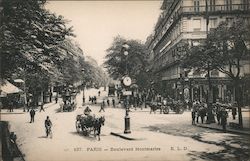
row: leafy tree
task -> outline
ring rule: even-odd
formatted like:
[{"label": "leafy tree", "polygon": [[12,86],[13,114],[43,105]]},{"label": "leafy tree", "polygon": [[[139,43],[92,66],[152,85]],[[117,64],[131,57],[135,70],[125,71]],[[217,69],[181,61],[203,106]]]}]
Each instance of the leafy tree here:
[{"label": "leafy tree", "polygon": [[[3,16],[0,31],[2,34],[0,45],[1,55],[1,74],[3,78],[7,78],[11,76],[11,74],[15,72],[20,68],[27,68],[30,70],[36,70],[45,67],[44,63],[53,64],[58,57],[57,49],[57,45],[64,41],[66,36],[72,36],[72,28],[67,28],[65,25],[66,21],[64,20],[62,16],[56,16],[50,13],[44,9],[45,0],[28,0],[24,1],[20,0],[14,0],[10,1],[6,0],[3,0],[2,3],[3,8],[2,13]],[[46,68],[43,69],[47,70]]]},{"label": "leafy tree", "polygon": [[242,122],[241,105],[242,107],[241,98],[241,93],[240,84],[241,80],[240,78],[241,68],[242,64],[241,63],[244,59],[249,61],[249,54],[250,36],[249,38],[250,31],[250,27],[249,22],[243,19],[239,19],[231,23],[227,22],[223,22],[214,30],[209,33],[207,38],[204,43],[201,43],[200,45],[190,48],[188,53],[183,61],[184,66],[187,67],[195,68],[202,71],[208,71],[215,69],[225,74],[232,79],[233,84],[236,92],[235,95],[238,108],[239,124],[242,128]]},{"label": "leafy tree", "polygon": [[[105,61],[104,65],[107,69],[112,78],[117,79],[119,79],[128,74],[131,78],[136,79],[138,85],[141,86],[146,86],[145,81],[147,77],[147,74],[145,73],[147,64],[146,54],[146,50],[145,45],[136,40],[127,40],[119,36],[118,36],[114,39],[113,43],[109,49],[107,49],[106,61]],[[128,49],[128,54],[126,57],[124,54],[124,44],[126,44],[130,47]],[[141,80],[144,79],[144,81]]]},{"label": "leafy tree", "polygon": [[219,25],[215,30],[208,35],[208,44],[212,47],[213,59],[216,69],[223,73],[227,75],[232,79],[234,87],[236,92],[235,95],[238,108],[239,122],[240,127],[242,127],[242,115],[241,111],[242,101],[241,96],[242,98],[242,89],[240,88],[241,80],[241,69],[242,65],[241,63],[244,59],[249,61],[250,51],[249,53],[250,45],[250,39],[249,35],[250,31],[250,22],[246,20],[242,19],[238,19],[230,24],[229,22],[224,22]]}]

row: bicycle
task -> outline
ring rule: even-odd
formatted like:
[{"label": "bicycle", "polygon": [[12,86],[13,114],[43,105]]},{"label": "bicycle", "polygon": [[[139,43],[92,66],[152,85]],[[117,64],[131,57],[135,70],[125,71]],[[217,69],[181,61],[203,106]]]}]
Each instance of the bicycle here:
[{"label": "bicycle", "polygon": [[49,137],[49,135],[51,139],[53,137],[52,133],[51,126],[47,126],[49,127],[46,127],[46,137]]}]

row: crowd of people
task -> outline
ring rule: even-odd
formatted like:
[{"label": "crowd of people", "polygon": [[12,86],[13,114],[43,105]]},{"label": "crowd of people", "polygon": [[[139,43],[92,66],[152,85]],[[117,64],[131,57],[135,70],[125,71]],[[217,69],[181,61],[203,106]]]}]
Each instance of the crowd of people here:
[{"label": "crowd of people", "polygon": [[[227,121],[228,115],[228,111],[226,106],[217,101],[216,103],[212,104],[212,109],[210,110],[208,109],[208,105],[204,102],[194,101],[191,114],[192,116],[192,124],[194,125],[198,123],[199,123],[200,120],[202,124],[205,123],[205,117],[206,119],[206,123],[216,123],[217,121],[217,124],[222,126],[223,130],[227,131],[226,130]],[[228,106],[228,109],[231,109],[233,119],[236,119],[237,111],[236,107]],[[209,119],[210,116],[210,121]]]}]

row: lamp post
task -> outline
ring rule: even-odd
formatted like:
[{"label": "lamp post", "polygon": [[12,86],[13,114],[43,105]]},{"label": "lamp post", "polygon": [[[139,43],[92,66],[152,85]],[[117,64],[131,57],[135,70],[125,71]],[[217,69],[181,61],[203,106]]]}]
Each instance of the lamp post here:
[{"label": "lamp post", "polygon": [[[82,84],[82,88],[83,92],[82,101],[83,102],[82,105],[86,104],[85,103],[85,83],[83,79]],[[81,69],[83,76],[85,73],[85,69],[83,68]]]},{"label": "lamp post", "polygon": [[[126,95],[125,110],[126,110],[125,117],[125,128],[124,133],[126,134],[131,133],[130,128],[130,123],[129,108],[129,104],[128,106],[129,101],[129,97],[132,93],[133,92],[127,90],[122,94]],[[129,45],[125,44],[123,46],[122,45],[123,53],[126,57],[126,65],[125,76],[123,78],[123,84],[127,87],[125,88],[129,88],[132,82],[131,83],[131,79],[128,75],[127,62],[128,56],[129,52],[128,54]]]}]

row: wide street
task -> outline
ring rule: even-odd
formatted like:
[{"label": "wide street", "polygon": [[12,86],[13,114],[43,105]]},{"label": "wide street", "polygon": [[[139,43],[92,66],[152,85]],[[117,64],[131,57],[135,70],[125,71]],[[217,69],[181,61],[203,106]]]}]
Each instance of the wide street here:
[{"label": "wide street", "polygon": [[[82,114],[85,107],[81,107],[82,101],[82,92],[77,97],[77,109],[72,112],[59,112],[59,104],[52,103],[45,106],[45,112],[36,112],[34,123],[29,123],[30,120],[29,113],[13,114],[3,114],[0,119],[10,121],[10,129],[17,134],[17,142],[20,149],[25,156],[25,160],[29,161],[42,160],[70,160],[74,161],[79,160],[93,160],[97,159],[108,160],[177,160],[183,161],[188,160],[247,160],[249,157],[249,142],[247,136],[243,136],[216,131],[191,125],[191,113],[188,111],[181,115],[172,113],[166,115],[157,113],[153,114],[149,114],[149,108],[143,110],[139,109],[136,110],[132,109],[130,113],[132,135],[139,140],[128,140],[109,134],[112,132],[123,133],[124,127],[124,120],[125,110],[121,108],[106,107],[105,112],[99,113],[100,105],[90,105],[93,114],[100,116],[104,115],[106,120],[101,133],[101,140],[99,141],[92,136],[84,136],[76,132],[75,121],[77,114]],[[53,124],[53,138],[46,138],[45,135],[44,121],[46,116],[50,116]],[[84,92],[87,99],[89,95],[92,96],[97,95],[98,89],[90,89]],[[99,102],[107,98],[107,93],[101,90],[101,96],[96,98]]]}]

